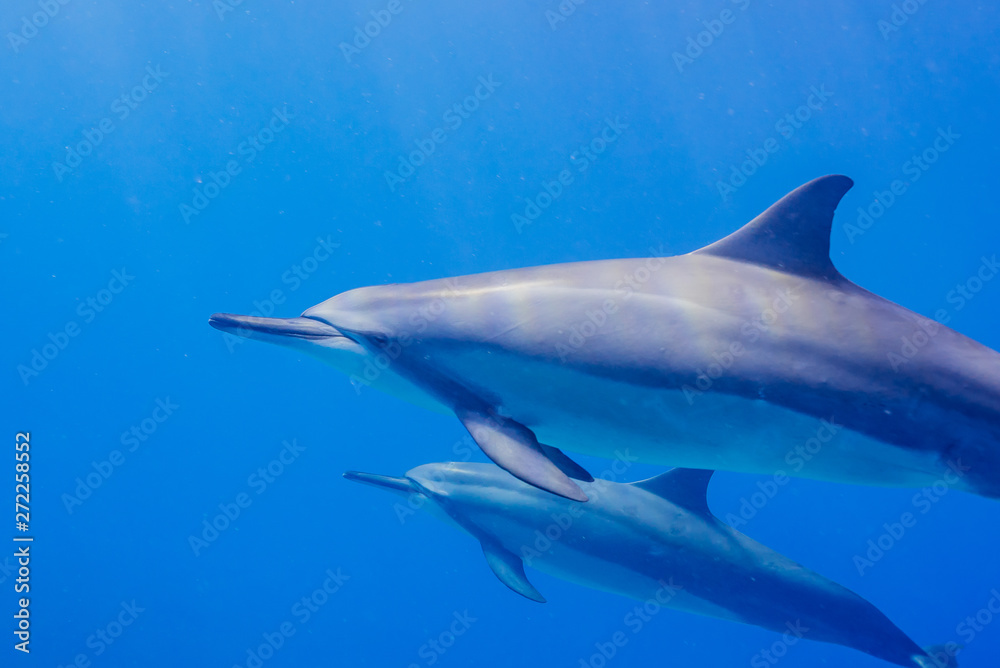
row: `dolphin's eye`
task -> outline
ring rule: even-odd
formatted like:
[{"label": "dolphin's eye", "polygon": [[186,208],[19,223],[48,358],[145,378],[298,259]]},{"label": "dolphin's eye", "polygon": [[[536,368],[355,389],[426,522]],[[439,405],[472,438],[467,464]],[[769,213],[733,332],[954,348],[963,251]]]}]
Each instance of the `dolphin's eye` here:
[{"label": "dolphin's eye", "polygon": [[377,344],[378,346],[383,347],[388,344],[388,337],[382,334],[371,334],[369,336],[370,340]]}]

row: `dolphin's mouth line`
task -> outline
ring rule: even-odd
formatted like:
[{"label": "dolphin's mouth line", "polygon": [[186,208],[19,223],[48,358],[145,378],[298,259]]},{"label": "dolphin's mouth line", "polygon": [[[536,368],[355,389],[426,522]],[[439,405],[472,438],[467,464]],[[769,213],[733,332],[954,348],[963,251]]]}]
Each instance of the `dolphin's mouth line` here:
[{"label": "dolphin's mouth line", "polygon": [[343,333],[336,328],[321,320],[309,316],[293,318],[272,318],[222,313],[216,313],[210,317],[209,324],[216,329],[250,339],[254,334],[258,334],[289,337],[310,340],[328,339],[334,337],[344,337]]},{"label": "dolphin's mouth line", "polygon": [[336,327],[326,320],[318,316],[308,315],[303,314],[300,318],[312,320],[319,324],[319,325],[335,332],[335,334],[331,333],[330,336],[338,336],[349,340],[355,343],[359,343],[355,337],[349,332]]},{"label": "dolphin's mouth line", "polygon": [[419,493],[423,493],[421,486],[409,477],[396,477],[367,473],[356,471],[348,471],[343,474],[343,477],[349,480],[406,494]]}]

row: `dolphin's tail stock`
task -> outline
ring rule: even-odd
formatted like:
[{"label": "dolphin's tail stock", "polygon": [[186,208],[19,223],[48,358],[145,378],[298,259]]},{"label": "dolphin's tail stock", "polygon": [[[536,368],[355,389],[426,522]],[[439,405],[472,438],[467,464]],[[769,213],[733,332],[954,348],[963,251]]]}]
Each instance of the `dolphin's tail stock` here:
[{"label": "dolphin's tail stock", "polygon": [[924,648],[926,656],[914,656],[915,664],[921,668],[958,668],[958,663],[955,657],[957,653],[963,647],[954,643],[949,643],[946,645],[935,645]]}]

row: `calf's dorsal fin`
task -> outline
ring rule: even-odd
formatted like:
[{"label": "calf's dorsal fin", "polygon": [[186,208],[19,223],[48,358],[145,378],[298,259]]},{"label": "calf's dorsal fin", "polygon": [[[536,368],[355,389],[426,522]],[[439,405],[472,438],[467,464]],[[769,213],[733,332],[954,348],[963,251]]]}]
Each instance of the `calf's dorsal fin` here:
[{"label": "calf's dorsal fin", "polygon": [[710,470],[679,468],[675,468],[667,472],[645,480],[634,482],[630,484],[693,511],[711,515],[707,502],[707,488],[714,471]]}]

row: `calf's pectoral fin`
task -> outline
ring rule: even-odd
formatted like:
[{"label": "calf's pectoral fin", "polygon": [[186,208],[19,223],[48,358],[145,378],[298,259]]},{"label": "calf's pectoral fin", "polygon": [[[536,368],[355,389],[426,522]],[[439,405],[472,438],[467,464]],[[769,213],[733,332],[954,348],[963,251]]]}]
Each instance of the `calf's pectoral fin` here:
[{"label": "calf's pectoral fin", "polygon": [[542,596],[528,580],[524,571],[522,559],[502,546],[493,542],[483,541],[482,546],[487,562],[494,573],[501,582],[513,591],[533,601],[545,603],[546,599]]},{"label": "calf's pectoral fin", "polygon": [[[533,432],[518,422],[480,410],[456,409],[456,415],[485,454],[498,465],[522,481],[549,492],[575,501],[588,501],[587,496],[554,461],[547,456],[546,447],[539,444]],[[583,470],[555,448],[549,448],[549,452],[558,453],[560,463],[570,462],[575,469]]]}]

